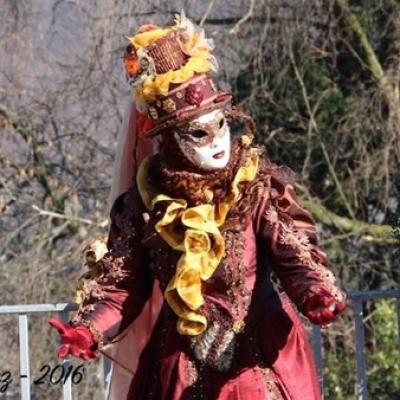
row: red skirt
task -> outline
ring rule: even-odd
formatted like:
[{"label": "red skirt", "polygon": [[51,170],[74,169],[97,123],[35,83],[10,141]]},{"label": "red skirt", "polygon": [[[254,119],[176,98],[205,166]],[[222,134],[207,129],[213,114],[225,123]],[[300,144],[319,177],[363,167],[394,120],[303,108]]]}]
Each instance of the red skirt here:
[{"label": "red skirt", "polygon": [[314,362],[306,334],[300,320],[285,296],[280,297],[276,296],[265,304],[252,307],[247,319],[245,332],[238,336],[238,344],[235,351],[235,367],[227,372],[222,372],[198,362],[191,354],[186,337],[179,335],[176,330],[176,319],[164,308],[161,313],[150,340],[140,358],[138,369],[129,389],[128,400],[143,400],[147,399],[172,400],[204,399],[209,400],[267,400],[271,399],[298,400],[319,400],[321,396]]}]

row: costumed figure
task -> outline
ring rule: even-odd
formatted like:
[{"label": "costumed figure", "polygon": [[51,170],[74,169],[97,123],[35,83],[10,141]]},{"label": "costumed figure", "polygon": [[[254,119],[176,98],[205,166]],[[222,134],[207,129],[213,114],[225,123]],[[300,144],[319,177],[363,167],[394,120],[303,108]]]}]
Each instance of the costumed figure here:
[{"label": "costumed figure", "polygon": [[[295,308],[313,323],[324,326],[334,321],[345,308],[345,295],[336,287],[333,275],[327,267],[327,257],[318,244],[315,223],[309,213],[300,206],[294,191],[293,174],[289,168],[278,166],[262,157],[262,148],[253,145],[254,124],[252,118],[231,106],[231,94],[218,90],[210,75],[217,65],[211,53],[213,43],[204,37],[204,32],[181,14],[171,26],[144,25],[131,39],[124,58],[126,71],[133,88],[134,98],[120,149],[118,181],[111,213],[111,226],[106,248],[93,249],[90,270],[79,283],[79,309],[67,325],[53,318],[50,322],[61,334],[60,358],[69,354],[86,359],[95,358],[113,342],[121,347],[113,354],[114,366],[121,365],[131,372],[125,376],[125,393],[114,384],[114,398],[134,400],[150,399],[163,400],[201,399],[214,400],[272,399],[313,400],[321,397],[311,350],[304,330]],[[148,138],[158,138],[158,151],[152,155]]]}]

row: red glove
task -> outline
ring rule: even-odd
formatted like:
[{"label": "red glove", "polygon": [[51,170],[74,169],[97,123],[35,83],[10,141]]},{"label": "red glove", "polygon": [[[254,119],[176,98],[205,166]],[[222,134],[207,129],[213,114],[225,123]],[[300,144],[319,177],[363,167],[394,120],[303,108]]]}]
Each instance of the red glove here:
[{"label": "red glove", "polygon": [[340,302],[330,293],[324,289],[321,289],[318,293],[314,293],[309,297],[306,300],[303,307],[303,314],[314,324],[324,326],[328,325],[336,320],[338,315],[344,312],[346,306],[344,297]]},{"label": "red glove", "polygon": [[48,322],[53,327],[57,329],[61,337],[61,345],[58,350],[58,358],[64,358],[69,354],[75,357],[79,357],[85,360],[93,359],[97,357],[97,352],[95,351],[96,343],[93,338],[93,336],[87,327],[80,325],[74,327],[63,322],[55,318],[51,318]]}]

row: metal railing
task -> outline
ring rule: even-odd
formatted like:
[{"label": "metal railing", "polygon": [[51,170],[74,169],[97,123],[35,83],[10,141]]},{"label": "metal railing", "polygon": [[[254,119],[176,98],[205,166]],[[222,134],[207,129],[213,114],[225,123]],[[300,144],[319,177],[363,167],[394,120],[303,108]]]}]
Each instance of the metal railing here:
[{"label": "metal railing", "polygon": [[[348,294],[349,304],[353,309],[354,313],[355,334],[356,354],[357,386],[357,400],[367,400],[368,396],[366,372],[365,351],[365,339],[363,319],[364,318],[363,307],[363,302],[370,300],[387,299],[396,299],[398,330],[398,346],[400,355],[400,289],[389,289],[385,290],[379,290],[363,292],[353,291]],[[323,364],[322,349],[323,345],[322,340],[321,330],[319,326],[313,325],[312,330],[314,356],[320,383],[321,390],[323,391]]]},{"label": "metal railing", "polygon": [[[29,352],[29,342],[28,315],[42,313],[53,313],[58,312],[60,319],[64,321],[68,321],[69,312],[77,309],[76,303],[58,303],[56,304],[41,304],[19,305],[10,305],[0,306],[0,315],[18,315],[19,337],[19,350],[20,394],[22,400],[31,400],[31,382]],[[62,387],[64,400],[72,400],[72,374],[67,374],[65,381]],[[103,356],[104,384],[104,388],[108,388],[108,380],[110,376],[111,365],[111,361]],[[67,371],[71,365],[71,357],[69,356],[61,363],[64,371]],[[107,394],[105,390],[105,397],[107,400]]]},{"label": "metal railing", "polygon": [[[20,382],[21,400],[31,400],[31,387],[29,353],[29,344],[28,315],[32,314],[41,313],[58,312],[62,320],[67,321],[69,312],[76,309],[75,303],[60,303],[58,304],[41,304],[0,306],[0,315],[18,315],[19,333]],[[387,299],[396,299],[397,305],[398,332],[399,342],[399,354],[400,352],[400,289],[363,292],[351,292],[348,294],[349,302],[354,312],[357,377],[357,396],[358,400],[367,400],[368,395],[367,386],[365,356],[364,350],[365,344],[363,316],[363,302],[368,300]],[[317,326],[313,326],[312,330],[314,358],[316,362],[317,370],[322,391],[323,385],[323,372],[322,337],[320,328]],[[71,375],[68,375],[63,386],[63,400],[72,400],[72,394]],[[108,388],[108,380],[110,376],[111,363],[107,358],[103,357],[104,379],[104,387]],[[71,366],[71,360],[69,356],[63,361],[62,365],[66,369]],[[107,390],[105,390],[105,395],[107,399]]]}]

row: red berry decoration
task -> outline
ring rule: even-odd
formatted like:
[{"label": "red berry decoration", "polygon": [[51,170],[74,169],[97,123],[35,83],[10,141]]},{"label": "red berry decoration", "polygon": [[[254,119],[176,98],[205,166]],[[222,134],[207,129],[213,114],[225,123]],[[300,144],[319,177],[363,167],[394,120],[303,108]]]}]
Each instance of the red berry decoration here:
[{"label": "red berry decoration", "polygon": [[199,87],[194,84],[190,84],[186,89],[185,94],[185,98],[187,103],[191,105],[194,105],[198,107],[201,103],[203,99],[204,96]]}]

